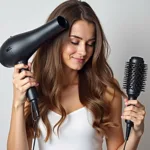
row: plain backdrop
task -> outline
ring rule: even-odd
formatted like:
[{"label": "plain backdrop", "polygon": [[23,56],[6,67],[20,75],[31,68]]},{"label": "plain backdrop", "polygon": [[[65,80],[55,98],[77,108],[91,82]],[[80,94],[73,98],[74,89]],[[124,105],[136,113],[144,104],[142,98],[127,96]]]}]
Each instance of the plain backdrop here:
[{"label": "plain backdrop", "polygon": [[[146,64],[150,64],[150,24],[150,0],[123,0],[86,0],[92,7],[95,11],[99,18],[111,48],[111,52],[108,61],[114,72],[115,76],[118,80],[122,88],[122,81],[123,83],[124,71],[125,63],[133,56],[138,56],[144,58]],[[31,30],[45,23],[45,21],[54,8],[64,0],[57,0],[53,1],[47,0],[28,0],[24,1],[16,0],[11,1],[9,0],[0,0],[0,47],[3,42],[11,36],[27,31]],[[0,65],[0,125],[0,150],[6,150],[6,146],[11,114],[12,100],[13,89],[12,88],[12,76],[13,68],[5,68],[4,66]],[[149,119],[150,113],[150,108],[149,104],[150,94],[150,76],[148,73],[147,78],[145,92],[140,94],[139,101],[146,106],[145,131],[139,145],[138,150],[148,150],[150,146],[150,129],[149,131],[150,123]],[[125,130],[125,125],[123,120],[123,126]],[[37,145],[36,148],[38,150]]]}]

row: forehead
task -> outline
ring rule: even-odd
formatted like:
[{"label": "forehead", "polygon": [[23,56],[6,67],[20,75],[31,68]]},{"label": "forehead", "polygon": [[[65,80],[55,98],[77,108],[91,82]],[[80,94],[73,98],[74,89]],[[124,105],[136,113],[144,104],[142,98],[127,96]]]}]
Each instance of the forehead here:
[{"label": "forehead", "polygon": [[84,20],[78,20],[80,21],[76,21],[72,26],[70,34],[73,35],[75,35],[83,38],[88,39],[95,37],[95,27],[93,23],[88,22]]}]

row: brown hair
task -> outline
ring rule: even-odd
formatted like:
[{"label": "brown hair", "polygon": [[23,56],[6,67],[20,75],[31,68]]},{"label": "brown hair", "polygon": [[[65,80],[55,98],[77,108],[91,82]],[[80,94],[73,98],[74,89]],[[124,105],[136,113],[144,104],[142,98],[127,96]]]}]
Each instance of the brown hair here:
[{"label": "brown hair", "polygon": [[[48,22],[59,15],[64,17],[69,21],[70,29],[64,32],[51,41],[47,42],[40,47],[37,52],[33,60],[33,70],[36,81],[39,82],[39,86],[37,89],[39,97],[39,106],[40,114],[41,118],[45,125],[47,129],[47,135],[45,139],[46,142],[50,136],[51,138],[52,129],[49,121],[47,115],[50,109],[57,108],[61,112],[62,116],[54,128],[58,125],[57,132],[60,126],[66,117],[66,111],[59,102],[60,94],[64,84],[62,79],[64,74],[63,69],[61,54],[60,50],[62,45],[66,42],[69,36],[70,30],[74,22],[78,20],[85,20],[94,24],[96,31],[96,41],[93,54],[89,60],[79,72],[79,96],[81,103],[89,109],[92,113],[94,118],[93,125],[97,132],[105,135],[106,128],[117,126],[110,121],[110,101],[104,99],[106,99],[104,96],[108,86],[115,90],[112,93],[112,99],[115,95],[115,91],[116,91],[123,95],[123,93],[119,87],[114,80],[114,76],[112,71],[110,67],[106,61],[108,54],[108,49],[109,47],[103,31],[99,21],[95,13],[91,7],[85,2],[76,0],[70,0],[64,2],[57,7],[51,14],[46,21]],[[31,113],[30,104],[25,109],[26,113],[25,117],[26,121],[26,125],[27,135],[33,137],[33,130]]]}]

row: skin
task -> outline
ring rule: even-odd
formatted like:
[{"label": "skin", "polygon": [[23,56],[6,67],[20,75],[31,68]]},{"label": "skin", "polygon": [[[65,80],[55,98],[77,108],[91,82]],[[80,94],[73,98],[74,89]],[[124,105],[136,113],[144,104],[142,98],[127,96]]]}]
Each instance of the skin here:
[{"label": "skin", "polygon": [[[128,107],[125,108],[123,113],[121,117],[123,119],[132,120],[130,121],[134,122],[134,129],[133,127],[134,132],[136,132],[139,136],[143,134],[144,128],[144,119],[146,114],[145,107],[137,100],[129,100],[125,99],[124,102],[125,100],[125,105],[128,106]],[[127,105],[132,105],[130,106]]]},{"label": "skin", "polygon": [[[81,20],[79,21],[75,22],[72,27],[70,35],[69,41],[62,49],[62,56],[64,64],[69,68],[67,69],[75,70],[76,74],[77,73],[76,71],[80,70],[89,59],[93,53],[94,48],[95,36],[95,29],[93,24],[91,23],[86,22],[86,21]],[[80,59],[82,60],[77,60]]]},{"label": "skin", "polygon": [[[78,72],[84,65],[89,59],[92,55],[94,51],[95,35],[95,28],[93,24],[83,20],[79,20],[73,24],[70,34],[69,41],[61,48],[62,54],[62,58],[64,65],[65,73],[66,73],[69,84],[62,92],[61,100],[60,101],[63,106],[68,114],[82,107],[83,107],[79,100],[78,87]],[[108,133],[108,138],[106,141],[108,150],[122,150],[124,145],[123,132],[121,122],[122,122],[121,117],[123,120],[128,119],[134,122],[134,127],[132,128],[130,136],[126,146],[126,150],[136,150],[137,146],[142,135],[144,131],[145,107],[137,100],[130,100],[125,99],[124,101],[126,106],[131,104],[132,106],[125,107],[122,112],[122,96],[117,92],[112,102],[111,103],[111,107],[112,121],[120,125],[119,128],[111,128]],[[22,105],[20,105],[24,102],[26,90],[30,87],[34,86],[38,86],[38,84],[33,77],[33,73],[31,71],[31,62],[26,66],[20,64],[16,65],[14,69],[13,79],[14,91],[14,105],[16,102],[18,108],[16,110],[21,109]],[[108,92],[105,93],[105,95],[108,100],[112,100],[112,95],[108,94],[113,92],[114,89],[108,88]],[[19,73],[20,68],[29,68],[29,71],[24,71]],[[28,143],[29,149],[31,149],[32,139],[28,139]],[[27,101],[24,105],[28,105]],[[55,112],[59,113],[56,109]],[[12,142],[12,146],[13,144],[15,142]],[[18,138],[21,139],[21,137]],[[11,144],[10,145],[11,148]]]},{"label": "skin", "polygon": [[92,55],[94,50],[95,36],[95,28],[93,24],[82,20],[81,20],[74,23],[71,29],[69,40],[69,42],[62,47],[62,56],[63,62],[65,65],[65,72],[69,78],[70,84],[73,82],[77,82],[78,72],[78,70],[82,69],[82,68]]}]

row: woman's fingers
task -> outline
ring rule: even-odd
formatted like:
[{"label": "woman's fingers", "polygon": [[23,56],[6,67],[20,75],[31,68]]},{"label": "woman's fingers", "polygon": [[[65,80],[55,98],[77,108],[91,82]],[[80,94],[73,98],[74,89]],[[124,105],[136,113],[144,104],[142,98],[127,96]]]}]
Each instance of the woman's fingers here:
[{"label": "woman's fingers", "polygon": [[128,110],[130,111],[124,111],[123,116],[131,116],[137,118],[141,118],[142,120],[145,115],[145,111],[143,110],[139,110],[138,112],[132,111]]},{"label": "woman's fingers", "polygon": [[134,124],[133,129],[139,137],[140,136],[143,134],[144,130],[144,120],[146,113],[144,105],[143,105],[137,100],[129,100],[125,99],[124,101],[126,106],[128,106],[124,108],[124,111],[121,117],[122,119],[127,120],[131,120]]},{"label": "woman's fingers", "polygon": [[[22,64],[18,64],[14,66],[14,74],[16,74],[20,72],[20,69],[24,69],[22,68],[27,69],[28,67],[28,65]],[[13,77],[14,79],[14,76]]]},{"label": "woman's fingers", "polygon": [[127,107],[124,108],[124,111],[121,117],[123,119],[130,120],[134,123],[135,127],[139,127],[143,125],[142,124],[144,120],[146,112],[145,111],[145,107],[137,100],[125,100],[125,103]]},{"label": "woman's fingers", "polygon": [[142,116],[137,116],[139,117],[135,116],[137,117],[131,116],[121,116],[121,118],[127,120],[131,120],[134,124],[134,126],[140,126],[144,120],[144,117]]},{"label": "woman's fingers", "polygon": [[[15,65],[13,77],[14,81],[16,78],[21,80],[22,79],[28,76],[29,77],[33,77],[33,73],[29,70],[31,70],[31,63],[29,63],[28,66],[23,64],[19,64]],[[20,73],[20,69],[30,69],[28,70],[22,70]]]},{"label": "woman's fingers", "polygon": [[26,87],[30,87],[38,85],[37,84],[37,83],[33,77],[33,73],[29,71],[25,70],[24,69],[21,73],[17,74],[16,75],[13,80],[13,82],[16,88],[22,92],[24,92],[25,89],[26,91]]},{"label": "woman's fingers", "polygon": [[[16,88],[22,93],[26,92],[28,88],[29,89],[31,87],[38,86],[38,83],[34,81],[29,81],[31,82],[25,82],[25,84],[21,86],[21,85]],[[22,82],[22,84],[23,84],[23,83]]]},{"label": "woman's fingers", "polygon": [[138,113],[144,112],[145,110],[145,108],[143,107],[137,107],[133,105],[129,105],[131,106],[128,106],[124,108],[124,112],[128,111],[132,111]]},{"label": "woman's fingers", "polygon": [[140,116],[144,116],[145,117],[146,112],[145,111],[145,107],[137,100],[129,100],[124,102],[127,104],[127,108],[126,106],[124,109],[123,115],[131,116],[135,117]]},{"label": "woman's fingers", "polygon": [[21,87],[28,83],[29,82],[35,82],[36,84],[36,80],[33,78],[27,77],[22,80],[17,83],[19,84],[15,83],[19,86],[17,87],[16,85],[16,88]]},{"label": "woman's fingers", "polygon": [[25,78],[26,77],[33,77],[33,73],[29,71],[23,70],[18,76],[19,81],[20,80]]},{"label": "woman's fingers", "polygon": [[28,62],[28,65],[22,64],[24,63],[20,64],[16,64],[14,67],[14,74],[20,73],[20,69],[27,69],[28,68],[30,72],[31,70],[32,63],[30,62]]},{"label": "woman's fingers", "polygon": [[129,100],[125,99],[124,102],[125,100],[125,105],[128,106],[129,105],[133,105],[140,108],[145,109],[144,105],[143,105],[137,100]]},{"label": "woman's fingers", "polygon": [[38,86],[38,84],[35,80],[32,71],[31,73],[31,68],[32,64],[30,63],[27,64],[29,65],[19,64],[15,65],[14,69],[13,78],[14,98],[16,100],[24,101],[26,97],[26,92],[29,88],[34,86]]}]

